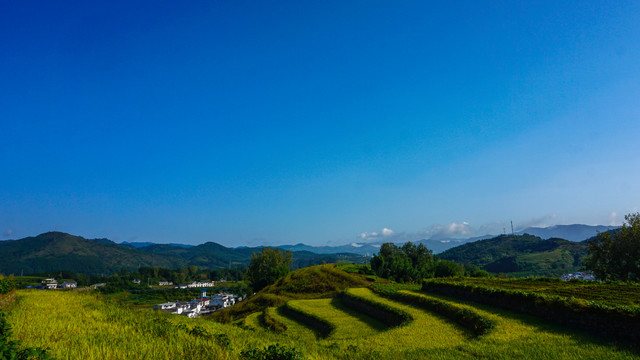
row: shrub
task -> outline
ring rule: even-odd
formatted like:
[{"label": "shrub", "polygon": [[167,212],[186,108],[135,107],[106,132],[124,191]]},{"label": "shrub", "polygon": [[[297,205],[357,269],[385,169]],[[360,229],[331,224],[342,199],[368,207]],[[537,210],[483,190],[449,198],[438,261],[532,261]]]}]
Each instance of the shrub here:
[{"label": "shrub", "polygon": [[303,358],[301,353],[294,348],[286,347],[277,343],[268,346],[260,350],[255,348],[251,346],[244,350],[240,354],[242,359],[251,360],[302,360]]}]

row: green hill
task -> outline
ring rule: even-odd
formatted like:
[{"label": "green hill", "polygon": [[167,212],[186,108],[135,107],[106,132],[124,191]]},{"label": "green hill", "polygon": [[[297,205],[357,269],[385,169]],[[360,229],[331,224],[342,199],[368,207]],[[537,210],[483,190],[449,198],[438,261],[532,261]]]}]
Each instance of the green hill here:
[{"label": "green hill", "polygon": [[504,235],[493,238],[465,244],[448,250],[438,255],[440,258],[457,262],[474,264],[488,271],[496,273],[506,273],[518,276],[536,275],[541,276],[558,276],[564,273],[579,271],[581,267],[581,258],[587,255],[587,246],[585,242],[572,242],[567,240],[555,238],[544,240],[536,236],[526,234],[522,235]]},{"label": "green hill", "polygon": [[[0,241],[0,273],[11,274],[25,274],[50,272],[66,270],[89,275],[110,274],[123,269],[133,270],[141,266],[147,267],[177,268],[189,265],[195,265],[201,268],[213,269],[227,267],[248,266],[252,253],[260,251],[262,247],[248,248],[230,248],[211,242],[192,247],[158,244],[137,248],[124,244],[118,244],[107,239],[88,239],[60,232],[49,232],[37,236],[14,240]],[[293,255],[292,267],[296,268],[323,263],[346,262],[367,262],[367,258],[354,254],[317,254],[306,251],[295,251]]]},{"label": "green hill", "polygon": [[142,266],[155,266],[172,268],[187,265],[183,259],[157,254],[150,254],[142,253],[131,248],[108,242],[103,239],[99,241],[88,240],[81,237],[59,232],[49,232],[33,237],[29,237],[18,240],[9,240],[0,242],[0,272],[7,274],[24,272],[25,274],[47,272],[61,270],[68,270],[88,274],[114,273],[123,268],[133,269]]},{"label": "green hill", "polygon": [[283,305],[287,300],[331,297],[348,288],[366,286],[372,282],[362,276],[348,273],[338,268],[336,264],[328,264],[302,268],[293,271],[273,284],[266,287],[253,296],[237,305],[215,313],[212,318],[222,322],[230,322],[244,317],[252,313],[263,310],[268,307]]}]

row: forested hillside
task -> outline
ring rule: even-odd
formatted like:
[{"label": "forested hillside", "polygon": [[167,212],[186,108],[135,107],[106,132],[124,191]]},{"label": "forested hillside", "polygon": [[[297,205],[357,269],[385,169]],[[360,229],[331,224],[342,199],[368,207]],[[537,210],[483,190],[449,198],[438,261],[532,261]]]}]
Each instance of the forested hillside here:
[{"label": "forested hillside", "polygon": [[[61,232],[49,232],[37,236],[14,240],[0,241],[0,273],[11,274],[20,274],[39,273],[64,270],[91,275],[108,274],[125,269],[130,270],[145,267],[175,268],[191,265],[211,269],[244,266],[249,264],[252,252],[258,252],[262,248],[228,248],[216,243],[210,242],[189,248],[172,245],[156,244],[138,248],[127,245],[118,244],[107,239],[99,239],[91,240]],[[292,267],[296,268],[326,262],[366,262],[367,258],[354,254],[316,254],[305,251],[293,252]]]},{"label": "forested hillside", "polygon": [[523,235],[503,235],[489,239],[468,243],[448,250],[438,255],[440,258],[457,262],[474,264],[488,271],[496,273],[508,273],[516,275],[532,275],[557,276],[563,273],[578,271],[581,269],[581,260],[587,253],[587,247],[585,242],[571,242],[567,240],[555,238],[544,240],[536,236],[525,234]]}]

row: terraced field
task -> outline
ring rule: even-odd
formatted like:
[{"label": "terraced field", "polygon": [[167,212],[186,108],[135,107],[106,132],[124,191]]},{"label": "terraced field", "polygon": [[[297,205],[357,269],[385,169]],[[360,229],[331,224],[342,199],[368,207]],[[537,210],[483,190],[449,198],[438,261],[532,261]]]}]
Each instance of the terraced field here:
[{"label": "terraced field", "polygon": [[[469,310],[492,322],[495,326],[483,336],[474,337],[471,331],[436,313],[399,301],[386,298],[376,294],[366,287],[346,290],[352,294],[408,313],[413,319],[398,327],[390,327],[343,305],[336,299],[295,300],[294,307],[324,319],[336,328],[327,338],[317,341],[320,347],[332,347],[348,351],[356,348],[362,356],[381,356],[385,358],[427,358],[472,359],[479,358],[498,359],[639,359],[639,354],[630,349],[614,346],[610,342],[599,340],[586,333],[567,329],[527,316],[491,307],[413,290],[399,290],[401,294],[445,303],[456,308]],[[313,334],[309,327],[280,314],[275,315],[290,328],[284,335],[308,342]]]},{"label": "terraced field", "polygon": [[[640,359],[640,351],[636,345],[601,339],[586,332],[566,328],[533,317],[477,303],[424,292],[418,286],[377,283],[374,288],[352,287],[334,297],[289,299],[280,306],[266,307],[230,324],[222,324],[206,318],[193,319],[156,312],[138,310],[89,292],[17,291],[8,308],[8,320],[14,331],[14,337],[28,347],[47,347],[56,359],[204,359],[243,359],[243,351],[252,348],[264,348],[276,343],[299,351],[304,359],[326,360],[333,359],[573,359]],[[325,324],[328,331],[320,333],[312,324]],[[487,324],[480,332],[472,325]],[[316,320],[304,322],[306,315]],[[293,313],[287,307],[297,310]]]}]

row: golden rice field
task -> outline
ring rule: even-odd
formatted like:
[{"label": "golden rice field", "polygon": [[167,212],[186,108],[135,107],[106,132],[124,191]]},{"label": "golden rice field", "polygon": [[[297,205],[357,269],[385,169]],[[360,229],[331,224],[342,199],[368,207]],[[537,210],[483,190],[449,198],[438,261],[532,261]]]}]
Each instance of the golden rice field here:
[{"label": "golden rice field", "polygon": [[327,337],[319,340],[312,329],[285,316],[276,307],[265,310],[269,316],[286,325],[287,331],[279,333],[264,329],[257,312],[244,319],[243,326],[222,324],[203,318],[194,319],[157,312],[130,308],[89,292],[72,292],[19,290],[9,310],[9,321],[14,331],[14,337],[30,347],[48,347],[52,356],[58,359],[238,359],[242,350],[252,346],[259,348],[276,343],[298,349],[306,359],[476,359],[639,359],[640,354],[625,347],[598,340],[583,333],[558,327],[533,318],[473,303],[411,291],[416,296],[432,297],[463,307],[470,308],[495,322],[495,328],[486,335],[475,337],[467,330],[438,315],[398,301],[384,298],[365,288],[348,289],[352,294],[370,299],[407,312],[413,317],[413,321],[391,328],[377,320],[345,306],[337,299],[292,300],[295,306],[320,317],[334,325],[336,329]]}]

